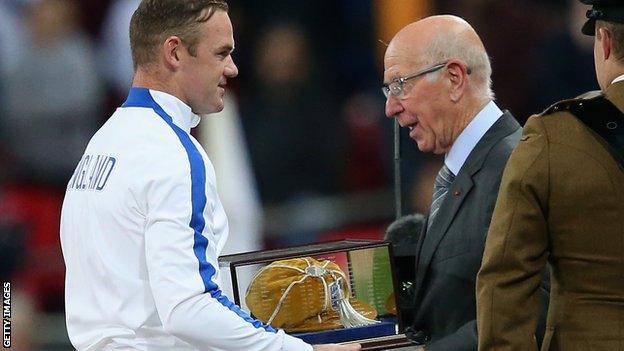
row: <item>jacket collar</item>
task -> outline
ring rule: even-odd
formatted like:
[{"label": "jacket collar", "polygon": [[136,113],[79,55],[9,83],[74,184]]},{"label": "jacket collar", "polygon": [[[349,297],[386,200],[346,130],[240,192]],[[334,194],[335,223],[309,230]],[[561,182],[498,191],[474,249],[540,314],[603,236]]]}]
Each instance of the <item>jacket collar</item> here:
[{"label": "jacket collar", "polygon": [[160,91],[138,87],[132,87],[129,92],[128,96],[122,107],[145,107],[152,108],[159,105],[167,115],[171,117],[173,123],[188,133],[190,133],[190,129],[198,125],[200,120],[200,116],[192,112],[191,107],[186,104],[178,98],[170,94]]}]

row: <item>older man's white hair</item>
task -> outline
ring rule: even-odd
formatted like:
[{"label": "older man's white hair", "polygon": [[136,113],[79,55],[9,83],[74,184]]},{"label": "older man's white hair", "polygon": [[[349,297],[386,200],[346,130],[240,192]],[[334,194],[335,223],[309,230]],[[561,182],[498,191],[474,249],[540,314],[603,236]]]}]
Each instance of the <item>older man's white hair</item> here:
[{"label": "older man's white hair", "polygon": [[481,46],[469,41],[463,40],[463,36],[455,35],[455,33],[437,33],[437,35],[430,40],[423,52],[425,60],[429,61],[428,64],[433,64],[453,59],[463,60],[471,71],[472,80],[475,85],[477,94],[490,99],[494,99],[494,94],[491,87],[492,85],[491,77],[492,71],[490,60],[485,49]]}]

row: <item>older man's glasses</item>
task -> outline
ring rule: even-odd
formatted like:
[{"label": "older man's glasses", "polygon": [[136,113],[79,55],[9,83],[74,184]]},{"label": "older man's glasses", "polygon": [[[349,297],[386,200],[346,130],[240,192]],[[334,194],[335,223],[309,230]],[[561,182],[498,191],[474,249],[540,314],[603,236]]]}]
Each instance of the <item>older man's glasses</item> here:
[{"label": "older man's glasses", "polygon": [[398,98],[402,98],[405,96],[404,85],[408,80],[414,79],[439,70],[446,66],[447,62],[442,62],[422,70],[416,73],[406,77],[401,77],[393,79],[389,84],[384,84],[382,87],[382,91],[385,97],[388,98],[391,96]]}]

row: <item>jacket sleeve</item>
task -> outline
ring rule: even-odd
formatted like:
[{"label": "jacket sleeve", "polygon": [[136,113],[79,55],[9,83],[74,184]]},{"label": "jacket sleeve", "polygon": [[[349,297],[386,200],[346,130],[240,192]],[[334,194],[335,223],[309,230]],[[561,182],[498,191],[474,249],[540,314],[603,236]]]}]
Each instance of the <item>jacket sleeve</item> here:
[{"label": "jacket sleeve", "polygon": [[518,146],[512,154],[504,172],[495,209],[486,242],[482,265],[477,277],[477,322],[479,350],[521,350],[536,349],[535,332],[539,317],[541,300],[540,283],[541,273],[546,265],[548,242],[546,215],[548,206],[549,174],[548,141],[541,117],[532,117],[526,123],[523,136]]},{"label": "jacket sleeve", "polygon": [[[277,331],[255,319],[228,300],[215,282],[217,250],[212,231],[214,218],[211,214],[218,198],[207,185],[205,168],[193,169],[185,155],[161,155],[151,170],[153,175],[143,191],[147,213],[145,235],[145,259],[147,263],[147,277],[153,294],[145,299],[153,299],[163,326],[168,333],[201,350],[249,350],[253,351],[276,350],[312,350],[311,346],[296,338],[285,334],[282,330]],[[201,205],[202,191],[205,196]],[[203,185],[197,179],[205,181]]]}]

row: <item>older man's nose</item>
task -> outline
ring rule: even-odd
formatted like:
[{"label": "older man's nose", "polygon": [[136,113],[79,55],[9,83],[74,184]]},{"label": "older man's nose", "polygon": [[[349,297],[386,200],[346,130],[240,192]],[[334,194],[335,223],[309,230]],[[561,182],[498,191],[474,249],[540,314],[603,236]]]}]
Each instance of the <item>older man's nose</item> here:
[{"label": "older man's nose", "polygon": [[388,118],[393,118],[397,116],[402,110],[400,103],[398,103],[397,99],[391,96],[389,96],[386,100],[385,109],[385,113]]}]

